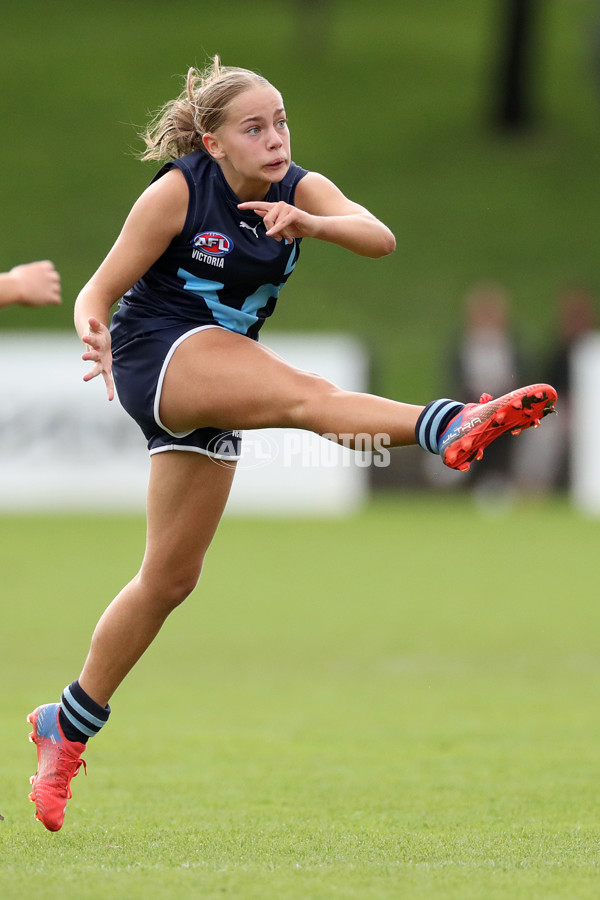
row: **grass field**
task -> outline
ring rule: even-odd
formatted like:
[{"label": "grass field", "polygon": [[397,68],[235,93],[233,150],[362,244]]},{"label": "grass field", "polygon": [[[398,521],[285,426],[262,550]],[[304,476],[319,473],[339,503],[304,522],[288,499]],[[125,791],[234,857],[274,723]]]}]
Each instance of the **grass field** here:
[{"label": "grass field", "polygon": [[297,900],[310,898],[510,900],[598,898],[600,831],[598,823],[600,659],[597,562],[600,522],[583,519],[561,500],[517,505],[503,516],[485,517],[464,499],[404,497],[375,504],[347,521],[225,519],[196,593],[168,622],[161,636],[114,698],[112,723],[88,750],[89,777],[77,776],[64,830],[54,835],[44,832],[26,798],[36,752],[27,744],[25,714],[38,703],[57,699],[62,687],[77,675],[98,612],[137,567],[143,540],[143,520],[136,518],[0,518],[2,730],[0,779],[0,893],[1,897],[174,898],[182,897]]}]

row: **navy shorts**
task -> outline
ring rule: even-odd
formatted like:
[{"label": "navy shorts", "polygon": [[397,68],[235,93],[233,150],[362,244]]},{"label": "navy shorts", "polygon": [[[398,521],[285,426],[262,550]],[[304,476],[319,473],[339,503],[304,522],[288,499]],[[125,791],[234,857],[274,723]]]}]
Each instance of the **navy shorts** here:
[{"label": "navy shorts", "polygon": [[197,452],[219,459],[235,460],[241,457],[241,431],[225,431],[208,427],[180,433],[172,432],[161,422],[159,411],[162,387],[167,367],[177,347],[188,337],[205,329],[220,326],[206,325],[190,328],[189,323],[177,323],[149,329],[141,332],[134,329],[128,334],[120,311],[115,314],[111,328],[113,335],[113,374],[119,402],[140,427],[147,440],[150,454],[173,450]]}]

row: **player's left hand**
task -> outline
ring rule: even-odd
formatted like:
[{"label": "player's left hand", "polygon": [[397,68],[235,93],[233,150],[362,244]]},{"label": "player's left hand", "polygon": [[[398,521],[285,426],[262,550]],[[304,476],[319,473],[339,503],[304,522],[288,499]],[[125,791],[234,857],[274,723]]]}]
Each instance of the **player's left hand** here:
[{"label": "player's left hand", "polygon": [[251,210],[262,217],[267,236],[272,237],[278,241],[291,241],[296,238],[311,237],[316,235],[316,226],[315,217],[308,213],[282,201],[275,202],[259,201],[249,201],[238,204],[238,210]]}]

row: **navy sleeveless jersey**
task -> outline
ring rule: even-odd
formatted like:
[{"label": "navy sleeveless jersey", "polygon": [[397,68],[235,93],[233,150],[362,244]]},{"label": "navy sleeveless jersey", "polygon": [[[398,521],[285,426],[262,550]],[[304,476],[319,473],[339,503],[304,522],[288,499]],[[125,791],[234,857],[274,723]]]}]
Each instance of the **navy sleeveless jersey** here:
[{"label": "navy sleeveless jersey", "polygon": [[[263,322],[274,312],[279,292],[295,266],[299,256],[300,240],[286,243],[267,236],[262,218],[250,210],[237,210],[238,199],[229,186],[217,162],[202,151],[196,151],[166,164],[155,177],[154,182],[172,168],[178,168],[186,178],[189,190],[189,203],[184,228],[150,269],[122,298],[119,317],[129,310],[140,326],[146,317],[164,319],[170,324],[187,323],[192,327],[214,324],[256,339]],[[293,205],[296,186],[307,171],[292,163],[281,182],[272,184],[265,199],[270,202],[283,201]]]}]

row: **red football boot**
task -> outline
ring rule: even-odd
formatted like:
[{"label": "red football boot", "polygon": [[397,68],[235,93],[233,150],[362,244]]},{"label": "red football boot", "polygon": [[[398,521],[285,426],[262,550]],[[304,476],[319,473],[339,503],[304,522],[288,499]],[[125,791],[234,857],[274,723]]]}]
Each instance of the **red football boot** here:
[{"label": "red football boot", "polygon": [[36,817],[49,831],[58,831],[63,825],[67,802],[72,796],[70,786],[71,779],[76,776],[82,764],[86,772],[85,761],[80,757],[87,746],[83,743],[69,741],[64,735],[58,720],[59,702],[40,706],[27,716],[27,721],[33,725],[33,730],[29,736],[30,741],[36,744],[38,765],[37,772],[30,780],[33,788],[28,798],[36,804]]},{"label": "red football boot", "polygon": [[495,400],[488,394],[482,394],[479,404],[467,404],[458,415],[453,418],[439,439],[438,446],[444,464],[451,468],[467,471],[472,461],[481,459],[486,447],[503,433],[510,430],[514,434],[519,434],[522,430],[531,426],[538,427],[543,417],[554,412],[554,405],[557,399],[557,391],[548,384],[536,384],[520,388]]}]

